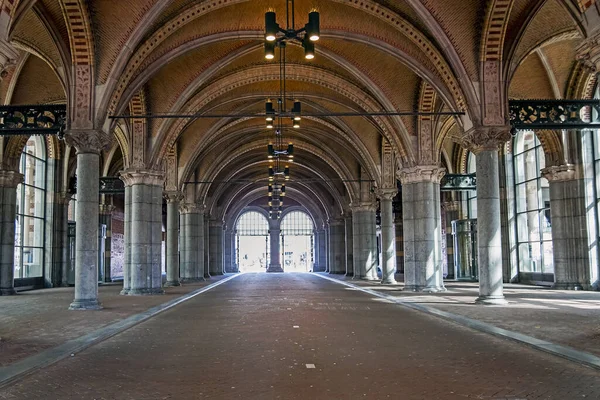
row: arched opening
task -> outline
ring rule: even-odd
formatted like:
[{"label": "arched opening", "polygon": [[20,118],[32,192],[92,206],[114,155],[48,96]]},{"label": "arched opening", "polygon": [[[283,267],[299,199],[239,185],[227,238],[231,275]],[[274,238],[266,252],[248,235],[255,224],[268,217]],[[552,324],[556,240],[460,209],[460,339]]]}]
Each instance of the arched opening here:
[{"label": "arched opening", "polygon": [[282,266],[285,272],[308,272],[312,271],[314,263],[314,225],[311,218],[305,212],[299,211],[292,211],[284,216],[281,221],[282,251],[283,249]]},{"label": "arched opening", "polygon": [[31,278],[42,278],[44,274],[44,257],[46,241],[45,227],[46,205],[46,154],[45,143],[42,137],[31,137],[24,148],[21,155],[19,171],[24,176],[24,180],[17,188],[17,209],[15,225],[14,278],[18,279]]},{"label": "arched opening", "polygon": [[258,211],[248,211],[241,215],[236,225],[236,240],[235,244],[236,262],[239,267],[239,272],[265,272],[270,261],[269,252],[269,223],[266,217]]}]

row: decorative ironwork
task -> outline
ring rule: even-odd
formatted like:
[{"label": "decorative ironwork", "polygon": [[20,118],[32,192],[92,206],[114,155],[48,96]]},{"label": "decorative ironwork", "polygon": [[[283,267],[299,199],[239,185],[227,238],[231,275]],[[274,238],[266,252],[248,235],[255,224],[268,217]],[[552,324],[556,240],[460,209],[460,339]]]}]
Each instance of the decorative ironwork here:
[{"label": "decorative ironwork", "polygon": [[[104,177],[100,177],[99,182],[99,194],[119,194],[125,192],[124,183],[119,177],[110,177],[106,176]],[[77,193],[77,177],[72,177],[69,182],[69,193],[73,194]]]},{"label": "decorative ironwork", "polygon": [[541,129],[593,129],[600,128],[600,101],[596,100],[509,100],[509,111],[510,123],[514,129],[532,130]]},{"label": "decorative ironwork", "polygon": [[446,174],[442,179],[440,183],[440,187],[441,191],[467,191],[476,190],[476,174]]},{"label": "decorative ironwork", "polygon": [[26,105],[24,106],[0,106],[0,136],[17,135],[36,135],[57,134],[61,137],[66,127],[66,105]]}]

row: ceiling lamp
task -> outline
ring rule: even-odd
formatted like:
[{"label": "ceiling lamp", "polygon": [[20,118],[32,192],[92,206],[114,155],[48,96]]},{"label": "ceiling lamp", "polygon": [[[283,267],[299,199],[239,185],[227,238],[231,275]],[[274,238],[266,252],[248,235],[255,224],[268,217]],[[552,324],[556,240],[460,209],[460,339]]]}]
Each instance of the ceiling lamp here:
[{"label": "ceiling lamp", "polygon": [[314,42],[310,41],[305,38],[302,43],[305,53],[305,57],[307,60],[311,60],[315,58],[315,53]]},{"label": "ceiling lamp", "polygon": [[[276,22],[276,12],[270,11],[265,13],[265,40],[268,42],[274,42],[276,39],[277,33],[279,33],[280,29],[279,25]],[[310,22],[310,13],[309,15],[309,24]],[[318,22],[318,15],[317,20]]]},{"label": "ceiling lamp", "polygon": [[314,42],[319,40],[320,36],[320,17],[318,11],[313,11],[308,14],[309,22],[305,26],[306,36],[308,36],[309,40]]}]

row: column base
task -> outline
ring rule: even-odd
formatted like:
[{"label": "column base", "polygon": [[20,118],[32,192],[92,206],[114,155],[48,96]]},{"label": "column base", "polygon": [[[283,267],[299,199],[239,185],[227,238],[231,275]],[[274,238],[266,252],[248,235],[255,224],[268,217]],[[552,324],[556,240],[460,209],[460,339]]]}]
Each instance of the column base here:
[{"label": "column base", "polygon": [[103,308],[100,303],[96,300],[75,300],[69,305],[69,310],[99,310]]},{"label": "column base", "polygon": [[335,271],[331,272],[330,270],[329,274],[332,274],[341,275],[346,273],[343,271]]},{"label": "column base", "polygon": [[157,295],[161,295],[164,294],[164,290],[161,288],[145,288],[141,289],[131,289],[128,291],[128,295],[133,296]]},{"label": "column base", "polygon": [[166,283],[165,281],[164,287],[174,287],[181,286],[181,285],[180,281],[167,281]]},{"label": "column base", "polygon": [[210,273],[211,275],[212,276],[223,275],[223,272],[214,272],[214,271]]},{"label": "column base", "polygon": [[431,286],[411,285],[405,285],[404,291],[409,291],[418,292],[431,293],[435,293],[448,291],[445,287],[441,286]]},{"label": "column base", "polygon": [[591,290],[585,286],[589,286],[590,285],[586,285],[576,282],[578,283],[570,282],[556,282],[552,285],[552,289],[561,290]]},{"label": "column base", "polygon": [[508,304],[508,301],[503,297],[505,296],[492,296],[480,295],[475,301],[476,304],[489,305],[504,305]]},{"label": "column base", "polygon": [[206,281],[204,277],[200,277],[198,278],[181,278],[180,280],[180,284],[195,283],[202,282]]},{"label": "column base", "polygon": [[129,289],[122,289],[120,293],[120,295],[128,295]]},{"label": "column base", "polygon": [[375,278],[371,276],[364,276],[359,278],[362,280],[371,281],[375,281],[379,280],[379,278]]},{"label": "column base", "polygon": [[394,285],[399,283],[393,278],[395,277],[390,277],[392,278],[385,279],[381,281],[381,284],[388,285]]},{"label": "column base", "polygon": [[346,276],[350,277],[354,277],[354,272],[346,272],[345,275]]},{"label": "column base", "polygon": [[267,272],[283,273],[284,271],[280,264],[272,264],[270,265],[269,265],[266,271]]},{"label": "column base", "polygon": [[3,296],[16,295],[17,293],[14,288],[3,288],[1,289],[0,290],[0,296]]}]

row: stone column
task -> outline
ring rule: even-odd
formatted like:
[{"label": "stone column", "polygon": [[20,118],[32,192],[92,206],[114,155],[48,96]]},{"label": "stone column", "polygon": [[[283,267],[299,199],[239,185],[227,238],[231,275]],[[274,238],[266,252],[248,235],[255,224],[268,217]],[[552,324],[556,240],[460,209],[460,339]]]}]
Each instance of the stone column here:
[{"label": "stone column", "polygon": [[223,275],[224,272],[223,267],[223,224],[219,221],[211,220],[209,227],[209,240],[210,244],[209,257],[209,270],[211,275]]},{"label": "stone column", "polygon": [[552,232],[554,271],[554,288],[558,289],[581,290],[588,290],[592,289],[588,243],[587,213],[585,198],[585,182],[583,178],[583,172],[580,165],[567,164],[545,168],[542,172],[549,182],[551,215],[552,219]]},{"label": "stone column", "polygon": [[15,240],[16,202],[16,189],[19,183],[23,183],[23,175],[16,171],[0,170],[0,271],[0,295],[12,295],[16,294],[14,287],[14,252]]},{"label": "stone column", "polygon": [[343,219],[334,219],[329,221],[330,243],[330,263],[329,274],[345,274],[346,255],[345,254],[345,227]]},{"label": "stone column", "polygon": [[269,219],[270,250],[270,263],[267,269],[267,272],[284,272],[284,271],[281,265],[281,261],[280,256],[281,252],[280,235],[280,221],[278,218],[277,220]]},{"label": "stone column", "polygon": [[130,227],[131,235],[130,244],[131,248],[130,285],[128,295],[148,295],[164,293],[162,286],[162,267],[161,262],[162,248],[162,195],[164,179],[162,172],[146,170],[132,170],[124,171],[122,178],[131,189],[131,212]]},{"label": "stone column", "polygon": [[234,241],[235,235],[231,229],[227,228],[224,232],[224,269],[225,273],[231,273],[238,272],[237,267],[234,261]]},{"label": "stone column", "polygon": [[201,223],[200,236],[200,243],[203,247],[204,253],[204,278],[211,278],[209,265],[210,253],[210,237],[209,233],[210,227],[210,213],[205,213],[199,222]]},{"label": "stone column", "polygon": [[347,214],[344,220],[345,228],[345,247],[346,267],[345,271],[347,276],[354,276],[353,253],[353,237],[352,228],[353,224],[352,220],[352,216],[348,215]]},{"label": "stone column", "polygon": [[199,258],[199,248],[204,239],[202,234],[203,226],[203,215],[200,207],[192,203],[185,203],[180,205],[180,275],[182,283],[188,283],[202,281],[204,280],[204,269],[200,267]]},{"label": "stone column", "polygon": [[127,295],[131,285],[131,194],[132,196],[131,186],[127,185],[127,183],[124,179],[124,187],[125,191],[124,196],[124,249],[123,272],[123,288],[120,294],[123,295]]},{"label": "stone column", "polygon": [[410,168],[406,168],[401,171],[403,224],[404,258],[404,271],[405,289],[415,291],[436,292],[445,290],[443,283],[441,240],[440,188],[439,183],[446,171],[436,166],[418,166]]},{"label": "stone column", "polygon": [[353,228],[354,278],[358,278],[368,280],[378,280],[377,271],[377,253],[376,230],[376,205],[373,203],[366,203],[352,207],[353,221]]},{"label": "stone column", "polygon": [[68,213],[69,203],[71,199],[71,194],[63,192],[55,194],[54,211],[54,218],[53,225],[55,230],[53,244],[54,247],[52,265],[53,270],[59,271],[59,280],[57,281],[57,285],[63,287],[68,287],[68,245]]},{"label": "stone column", "polygon": [[180,193],[176,192],[171,192],[164,194],[167,201],[166,254],[166,260],[167,280],[164,287],[169,287],[180,286],[179,244],[179,204],[182,197]]},{"label": "stone column", "polygon": [[91,130],[71,130],[66,133],[65,139],[68,144],[76,148],[77,154],[77,203],[75,215],[76,222],[75,257],[75,295],[69,309],[74,310],[93,310],[102,308],[98,300],[98,245],[99,201],[99,160],[101,151],[109,141],[108,136],[101,131]]},{"label": "stone column", "polygon": [[382,258],[381,262],[382,278],[381,284],[396,284],[395,276],[396,270],[396,260],[394,214],[393,213],[392,201],[397,193],[397,188],[391,189],[383,189],[379,191],[381,214],[381,250]]},{"label": "stone column", "polygon": [[111,273],[111,256],[112,218],[112,214],[115,209],[114,205],[104,203],[100,205],[100,209],[99,220],[100,224],[104,224],[106,227],[106,237],[104,259],[104,282],[112,282]]},{"label": "stone column", "polygon": [[325,272],[328,273],[330,272],[330,267],[332,262],[331,249],[332,248],[331,243],[331,235],[329,223],[324,224],[325,246],[325,250],[326,254],[325,261],[326,259],[325,268]]}]

